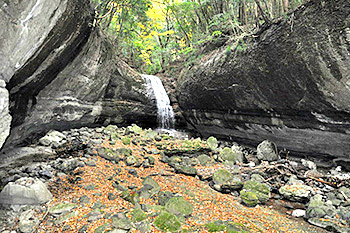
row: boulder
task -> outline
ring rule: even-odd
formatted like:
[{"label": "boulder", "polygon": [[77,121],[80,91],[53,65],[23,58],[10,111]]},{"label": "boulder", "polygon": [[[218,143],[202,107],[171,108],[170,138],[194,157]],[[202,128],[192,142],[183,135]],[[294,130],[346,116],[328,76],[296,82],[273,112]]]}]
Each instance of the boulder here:
[{"label": "boulder", "polygon": [[279,156],[277,150],[277,146],[272,142],[268,140],[266,140],[262,142],[257,146],[257,158],[261,160],[268,161],[275,161],[279,159]]},{"label": "boulder", "polygon": [[166,210],[170,213],[174,214],[179,217],[185,217],[191,215],[193,211],[193,207],[191,203],[185,200],[183,197],[179,196],[175,196],[171,198],[167,202],[165,206]]},{"label": "boulder", "polygon": [[146,219],[147,219],[147,215],[144,212],[144,211],[138,208],[135,209],[130,213],[132,217],[131,221],[134,222],[140,222]]},{"label": "boulder", "polygon": [[255,193],[251,191],[243,190],[240,191],[240,196],[242,200],[242,201],[245,205],[249,207],[253,207],[257,205],[259,203],[259,199]]},{"label": "boulder", "polygon": [[321,195],[316,195],[311,198],[309,203],[308,204],[308,208],[307,208],[305,217],[309,219],[310,218],[322,218],[328,216],[326,217],[330,218],[334,217],[336,213],[336,209],[335,208],[332,204],[331,202],[324,202]]},{"label": "boulder", "polygon": [[65,141],[66,136],[58,131],[53,130],[49,132],[48,132],[45,136],[39,139],[39,143],[44,146],[52,146],[57,147],[62,145],[66,142]]},{"label": "boulder", "polygon": [[121,213],[116,214],[118,215],[112,217],[112,224],[116,229],[127,230],[127,231],[131,229],[133,227],[132,223],[128,217]]},{"label": "boulder", "polygon": [[248,180],[250,181],[246,181],[243,186],[243,190],[254,193],[258,199],[258,202],[261,203],[266,203],[269,199],[271,195],[269,186],[267,185],[254,180]]},{"label": "boulder", "polygon": [[38,223],[39,225],[39,219],[36,218],[33,210],[27,210],[20,215],[19,220],[19,228],[22,233],[29,233],[33,232],[34,228]]},{"label": "boulder", "polygon": [[13,205],[37,205],[45,203],[52,199],[52,195],[44,183],[37,179],[29,178],[25,177],[17,180],[18,181],[8,183],[3,189],[0,194],[0,204]]},{"label": "boulder", "polygon": [[312,188],[309,186],[302,184],[288,184],[283,186],[279,189],[279,193],[285,198],[292,201],[305,201],[309,199],[310,197]]},{"label": "boulder", "polygon": [[232,162],[243,162],[243,156],[242,152],[237,150],[233,151],[231,148],[227,147],[225,147],[220,152],[218,156],[218,159],[223,162],[229,161]]},{"label": "boulder", "polygon": [[73,203],[59,203],[53,206],[49,209],[49,213],[53,215],[58,215],[63,214],[69,212],[70,212],[74,209],[78,207],[79,206]]},{"label": "boulder", "polygon": [[156,228],[161,231],[166,232],[178,232],[181,228],[181,224],[177,217],[174,214],[166,212],[162,212],[161,214],[156,217],[153,223]]},{"label": "boulder", "polygon": [[207,139],[207,144],[209,148],[213,151],[217,151],[216,150],[218,146],[218,143],[216,138],[212,136]]},{"label": "boulder", "polygon": [[144,186],[139,190],[140,194],[140,198],[141,197],[145,199],[146,199],[150,198],[159,192],[161,188],[159,184],[150,177],[146,177],[142,183]]},{"label": "boulder", "polygon": [[213,179],[214,187],[217,190],[221,192],[225,192],[237,190],[241,189],[243,186],[243,180],[241,176],[239,175],[234,175],[230,172],[224,169],[220,169],[214,173],[212,179]]}]

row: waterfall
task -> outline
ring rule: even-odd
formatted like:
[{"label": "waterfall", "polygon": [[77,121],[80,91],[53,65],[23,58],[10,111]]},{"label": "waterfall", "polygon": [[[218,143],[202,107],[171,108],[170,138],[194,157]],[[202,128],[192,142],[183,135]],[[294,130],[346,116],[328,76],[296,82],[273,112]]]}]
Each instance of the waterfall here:
[{"label": "waterfall", "polygon": [[170,104],[170,100],[168,96],[160,79],[156,76],[143,74],[142,77],[146,80],[146,84],[148,89],[148,92],[155,98],[158,112],[157,110],[158,116],[157,114],[158,126],[164,129],[172,129],[174,126],[174,114],[172,106]]}]

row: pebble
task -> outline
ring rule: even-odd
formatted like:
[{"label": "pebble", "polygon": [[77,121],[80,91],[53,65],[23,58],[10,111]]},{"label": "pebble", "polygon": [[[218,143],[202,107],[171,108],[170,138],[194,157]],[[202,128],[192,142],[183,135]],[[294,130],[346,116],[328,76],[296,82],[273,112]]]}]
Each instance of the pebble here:
[{"label": "pebble", "polygon": [[295,217],[299,218],[300,217],[304,217],[306,213],[306,211],[301,209],[297,209],[292,212],[292,216]]}]

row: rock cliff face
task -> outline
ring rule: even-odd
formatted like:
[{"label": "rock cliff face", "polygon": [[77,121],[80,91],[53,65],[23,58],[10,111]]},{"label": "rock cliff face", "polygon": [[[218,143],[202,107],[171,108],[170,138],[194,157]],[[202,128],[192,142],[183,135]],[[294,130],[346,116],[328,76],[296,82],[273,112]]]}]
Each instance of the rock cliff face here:
[{"label": "rock cliff face", "polygon": [[[8,147],[28,142],[51,129],[61,129],[107,123],[126,123],[130,121],[147,124],[155,122],[155,107],[147,95],[142,77],[118,59],[111,44],[106,37],[93,27],[93,15],[88,0],[45,0],[5,1],[1,4],[0,19],[0,90],[5,93],[9,91],[9,98],[5,95],[1,95],[0,115],[7,115],[7,120],[1,122],[0,139],[0,148],[9,131],[10,123],[9,116],[6,111],[8,105],[12,119],[10,135],[6,143]],[[140,120],[140,116],[146,116],[145,121]],[[4,80],[7,86],[4,90]]]},{"label": "rock cliff face", "polygon": [[255,145],[265,139],[269,139],[276,142],[280,146],[299,153],[326,158],[336,158],[337,162],[350,159],[350,68],[350,6],[347,0],[339,0],[329,1],[313,0],[289,15],[287,19],[275,23],[255,36],[248,36],[237,44],[226,45],[211,54],[198,65],[185,72],[178,80],[178,97],[180,106],[188,123],[204,136],[215,135],[220,138],[235,140],[247,144]]}]

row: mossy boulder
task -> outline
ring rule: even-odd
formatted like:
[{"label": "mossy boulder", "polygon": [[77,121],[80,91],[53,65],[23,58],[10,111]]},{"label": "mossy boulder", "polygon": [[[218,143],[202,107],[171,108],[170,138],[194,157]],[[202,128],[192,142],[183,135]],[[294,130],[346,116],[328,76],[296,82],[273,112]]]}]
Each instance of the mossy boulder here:
[{"label": "mossy boulder", "polygon": [[254,180],[250,180],[246,182],[245,181],[243,188],[244,190],[253,192],[258,197],[259,203],[266,203],[269,199],[271,195],[269,186],[267,185]]},{"label": "mossy boulder", "polygon": [[49,213],[54,215],[58,215],[60,214],[69,212],[78,207],[78,205],[73,203],[59,203],[55,205],[49,209]]},{"label": "mossy boulder", "polygon": [[195,176],[197,173],[197,172],[196,168],[195,168],[191,166],[182,164],[180,165],[181,164],[176,164],[174,167],[176,171],[176,172],[187,175],[191,176]]},{"label": "mossy boulder", "polygon": [[191,203],[185,200],[183,197],[179,196],[175,196],[175,197],[170,198],[168,202],[167,202],[165,206],[168,212],[175,214],[176,216],[185,217],[191,215],[193,211],[193,207]]},{"label": "mossy boulder", "polygon": [[238,190],[242,188],[243,186],[243,181],[241,176],[239,175],[234,175],[230,172],[224,169],[220,169],[214,173],[212,178],[214,183],[214,188],[218,191],[222,192],[223,191],[229,191]]},{"label": "mossy boulder", "polygon": [[121,197],[125,200],[131,202],[133,204],[135,204],[139,202],[139,194],[137,192],[131,191],[126,190],[121,193]]},{"label": "mossy boulder", "polygon": [[134,156],[130,155],[132,156],[127,156],[125,159],[125,164],[128,166],[132,166],[138,163],[138,158]]},{"label": "mossy boulder", "polygon": [[111,134],[117,132],[118,128],[116,125],[107,125],[109,126],[105,127],[104,132],[107,134]]},{"label": "mossy boulder", "polygon": [[147,214],[143,212],[140,208],[137,208],[135,209],[131,212],[132,219],[130,220],[133,222],[140,222],[146,219],[147,219]]},{"label": "mossy boulder", "polygon": [[157,182],[155,181],[150,177],[146,177],[143,182],[142,181],[143,186],[140,190],[139,192],[141,197],[145,199],[151,198],[153,196],[159,192],[161,188]]},{"label": "mossy boulder", "polygon": [[122,139],[122,143],[125,145],[130,145],[131,141],[131,138],[129,137],[123,137]]},{"label": "mossy boulder", "polygon": [[331,202],[324,202],[321,195],[316,195],[311,198],[309,203],[308,204],[308,208],[307,208],[305,217],[308,218],[321,218],[326,216],[331,217],[333,217],[336,213],[336,209],[332,204]]},{"label": "mossy boulder", "polygon": [[290,185],[289,184],[282,186],[279,190],[280,194],[281,194],[287,199],[293,201],[303,201],[308,200],[311,194],[311,192],[312,188],[306,185],[302,184],[292,184]]},{"label": "mossy boulder", "polygon": [[227,147],[223,148],[222,151],[221,150],[218,156],[219,161],[224,162],[228,161],[237,162],[243,162],[243,154],[241,154],[232,150],[231,148]]},{"label": "mossy boulder", "polygon": [[259,199],[257,195],[254,192],[245,190],[241,190],[240,192],[240,196],[242,200],[242,201],[245,205],[249,207],[253,207],[257,205],[259,203]]},{"label": "mossy boulder", "polygon": [[214,161],[213,160],[211,157],[205,154],[202,154],[197,157],[197,158],[199,162],[202,166],[205,166],[213,164]]},{"label": "mossy boulder", "polygon": [[132,223],[129,218],[128,218],[123,214],[117,214],[117,216],[112,217],[112,224],[114,228],[119,229],[125,230],[129,230],[133,227]]},{"label": "mossy boulder", "polygon": [[212,136],[207,139],[207,144],[209,148],[213,151],[215,151],[218,147],[218,142],[216,138]]},{"label": "mossy boulder", "polygon": [[177,217],[173,214],[168,212],[162,212],[161,214],[156,217],[153,223],[154,226],[159,230],[165,232],[178,232],[181,228],[181,224]]},{"label": "mossy boulder", "polygon": [[94,232],[95,233],[103,233],[107,231],[107,230],[111,230],[112,226],[111,228],[111,224],[107,223],[106,223],[102,225],[97,228],[96,229]]},{"label": "mossy boulder", "polygon": [[126,130],[129,132],[131,132],[135,134],[140,134],[142,132],[142,128],[135,124],[130,125],[132,126],[128,126]]}]

